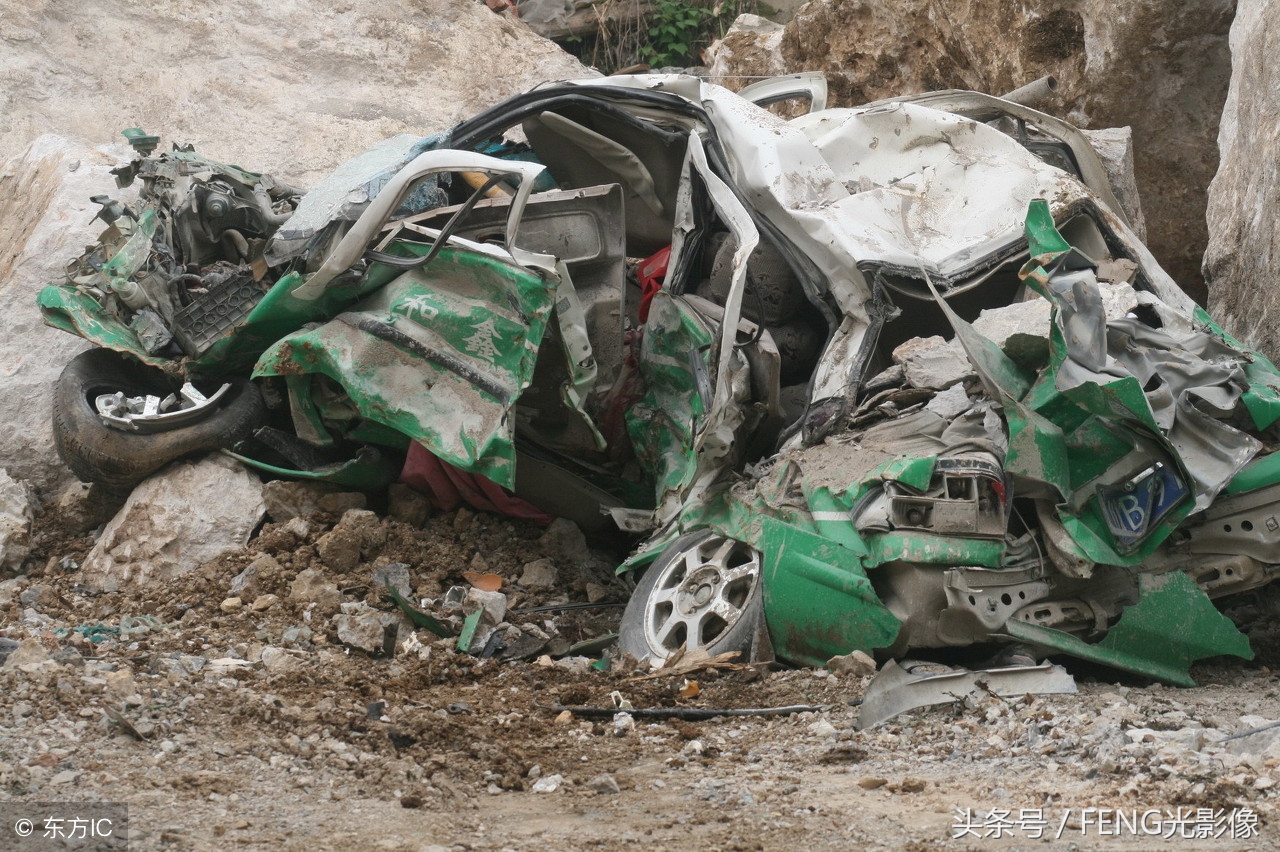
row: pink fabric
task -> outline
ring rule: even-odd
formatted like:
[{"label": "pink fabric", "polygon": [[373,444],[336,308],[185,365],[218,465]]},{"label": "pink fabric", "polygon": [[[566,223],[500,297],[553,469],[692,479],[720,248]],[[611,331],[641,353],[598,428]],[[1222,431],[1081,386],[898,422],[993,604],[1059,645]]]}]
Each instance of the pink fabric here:
[{"label": "pink fabric", "polygon": [[475,509],[532,521],[541,525],[549,525],[553,518],[526,501],[511,494],[490,479],[481,475],[467,473],[442,460],[419,443],[412,442],[400,478],[401,482],[427,495],[434,507],[441,511],[452,511],[463,503]]}]

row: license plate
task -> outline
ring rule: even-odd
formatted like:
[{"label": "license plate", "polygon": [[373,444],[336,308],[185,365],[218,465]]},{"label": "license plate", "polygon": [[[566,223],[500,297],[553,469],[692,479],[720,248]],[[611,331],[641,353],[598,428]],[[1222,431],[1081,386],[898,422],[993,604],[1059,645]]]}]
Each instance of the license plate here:
[{"label": "license plate", "polygon": [[1162,463],[1157,462],[1130,479],[1118,485],[1099,487],[1098,496],[1104,518],[1120,552],[1124,553],[1134,550],[1166,515],[1188,496],[1189,491],[1174,471]]}]

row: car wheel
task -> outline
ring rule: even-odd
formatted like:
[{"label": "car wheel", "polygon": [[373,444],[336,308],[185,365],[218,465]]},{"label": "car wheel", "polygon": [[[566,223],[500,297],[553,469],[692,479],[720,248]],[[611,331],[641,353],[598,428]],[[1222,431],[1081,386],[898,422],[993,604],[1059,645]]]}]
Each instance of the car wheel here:
[{"label": "car wheel", "polygon": [[762,615],[761,567],[760,554],[746,544],[704,530],[683,536],[671,544],[640,579],[624,613],[619,630],[619,648],[640,660],[664,660],[680,648],[701,649],[712,655],[749,648]]},{"label": "car wheel", "polygon": [[177,391],[180,383],[161,371],[142,364],[112,350],[97,348],[79,354],[67,364],[57,382],[53,402],[53,430],[56,448],[64,463],[83,481],[95,483],[111,491],[126,491],[166,463],[193,453],[206,452],[234,445],[266,421],[265,405],[257,388],[246,378],[224,380],[231,387],[197,419],[187,418],[174,427],[148,433],[130,432],[105,424],[94,403],[99,396],[121,392],[128,396],[152,394],[164,396]]}]

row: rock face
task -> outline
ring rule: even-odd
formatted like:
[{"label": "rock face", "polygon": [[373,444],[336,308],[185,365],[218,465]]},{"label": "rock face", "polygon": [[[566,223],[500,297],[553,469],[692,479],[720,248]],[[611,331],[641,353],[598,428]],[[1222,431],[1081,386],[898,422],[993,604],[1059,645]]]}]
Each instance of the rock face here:
[{"label": "rock face", "polygon": [[83,137],[97,144],[120,141],[119,130],[136,125],[169,141],[194,143],[197,151],[305,186],[347,158],[397,132],[432,133],[541,81],[591,76],[576,60],[517,21],[492,13],[482,3],[435,0],[319,4],[304,0],[237,0],[194,7],[165,0],[51,0],[35,4],[16,0],[0,0],[0,71],[6,83],[0,91],[0,155],[19,150],[43,132]]},{"label": "rock face", "polygon": [[11,478],[6,471],[0,468],[0,571],[19,571],[30,550],[30,537],[33,514],[29,495],[24,484]]},{"label": "rock face", "polygon": [[541,81],[592,75],[573,58],[520,23],[492,13],[482,3],[433,0],[393,3],[358,0],[337,6],[293,0],[265,3],[240,0],[192,7],[163,0],[51,0],[39,3],[0,0],[0,221],[0,295],[5,311],[5,333],[0,341],[0,466],[44,492],[71,479],[54,455],[48,423],[51,388],[64,363],[85,345],[79,338],[42,326],[34,301],[39,287],[52,279],[103,230],[89,197],[107,193],[127,202],[130,192],[117,190],[109,170],[133,156],[118,131],[135,125],[162,136],[162,145],[191,142],[200,153],[306,186],[351,156],[396,133],[430,134]]},{"label": "rock face", "polygon": [[42,284],[60,276],[66,264],[103,230],[102,221],[92,221],[98,206],[89,201],[89,196],[110,191],[115,183],[108,170],[119,164],[124,149],[92,146],[54,136],[41,136],[20,154],[0,162],[0,303],[4,304],[5,332],[0,338],[0,420],[5,436],[0,443],[0,465],[16,477],[40,486],[72,479],[53,453],[49,406],[54,384],[65,362],[87,345],[79,338],[44,326],[34,299]]},{"label": "rock face", "polygon": [[[1193,297],[1203,302],[1204,290],[1199,268],[1207,237],[1204,216],[1207,188],[1218,164],[1214,140],[1230,73],[1227,34],[1234,4],[1228,0],[1140,0],[1119,4],[1088,0],[1033,0],[1017,4],[994,0],[812,0],[786,26],[775,53],[767,48],[774,35],[758,31],[754,47],[746,45],[751,33],[740,33],[714,67],[721,73],[744,75],[777,73],[779,61],[787,72],[821,70],[827,72],[833,106],[851,106],[885,97],[948,88],[959,88],[1001,94],[1047,74],[1058,80],[1058,93],[1039,108],[1086,128],[1132,126],[1137,182],[1147,209],[1148,245],[1164,267]],[[724,80],[733,89],[748,81]]]},{"label": "rock face", "polygon": [[1266,0],[1241,0],[1231,29],[1232,77],[1218,140],[1222,163],[1209,191],[1208,217],[1210,240],[1204,263],[1212,312],[1229,330],[1258,347],[1273,360],[1280,358],[1280,224],[1276,214],[1280,188],[1280,106],[1275,94],[1280,87],[1280,67],[1274,58],[1280,45],[1280,24]]},{"label": "rock face", "polygon": [[112,592],[129,585],[165,582],[189,573],[213,558],[242,547],[265,514],[259,478],[235,461],[216,454],[194,463],[174,463],[137,486],[120,512],[107,525],[82,566],[83,582],[90,587]]}]

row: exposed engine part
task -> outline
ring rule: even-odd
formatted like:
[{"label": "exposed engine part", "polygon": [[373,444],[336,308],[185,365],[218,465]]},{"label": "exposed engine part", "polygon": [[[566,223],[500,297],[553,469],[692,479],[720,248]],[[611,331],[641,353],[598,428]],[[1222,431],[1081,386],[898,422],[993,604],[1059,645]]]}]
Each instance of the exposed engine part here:
[{"label": "exposed engine part", "polygon": [[179,392],[162,398],[156,395],[128,397],[122,392],[99,395],[95,400],[95,407],[104,424],[124,431],[144,433],[153,433],[175,428],[197,421],[205,416],[205,410],[218,405],[232,385],[224,384],[212,395],[206,396],[188,382],[183,384]]},{"label": "exposed engine part", "polygon": [[1001,466],[987,453],[967,453],[938,460],[929,488],[924,494],[913,494],[897,482],[886,482],[885,491],[889,501],[888,523],[895,529],[917,530],[936,534],[986,538],[1003,538],[1006,531],[1008,491]]},{"label": "exposed engine part", "polygon": [[142,183],[137,211],[103,195],[93,199],[103,207],[97,216],[110,224],[96,248],[86,253],[68,268],[68,279],[98,301],[135,332],[148,354],[160,354],[176,342],[186,355],[200,356],[245,318],[273,281],[262,255],[263,247],[279,226],[290,217],[302,192],[280,181],[203,158],[188,148],[148,157],[157,140],[135,128],[125,134],[134,142],[143,142],[142,157],[116,173],[123,186],[137,178]]},{"label": "exposed engine part", "polygon": [[1027,604],[1049,597],[1054,591],[1054,583],[1047,577],[1044,565],[1037,563],[1025,569],[992,569],[973,567],[952,568],[945,571],[942,578],[948,607],[940,613],[936,630],[939,641],[948,645],[965,645],[980,641],[1002,627],[1012,615]]},{"label": "exposed engine part", "polygon": [[[205,275],[198,277],[200,287],[196,290],[185,290],[186,304],[175,312],[172,327],[174,338],[186,354],[197,358],[246,319],[249,313],[265,294],[265,287],[255,280],[250,269],[221,262]],[[189,281],[192,276],[177,277],[174,282]]]},{"label": "exposed engine part", "polygon": [[1244,554],[1263,561],[1280,561],[1280,484],[1255,491],[1222,497],[1204,513],[1205,523],[1190,529],[1189,551],[1198,554]]}]

